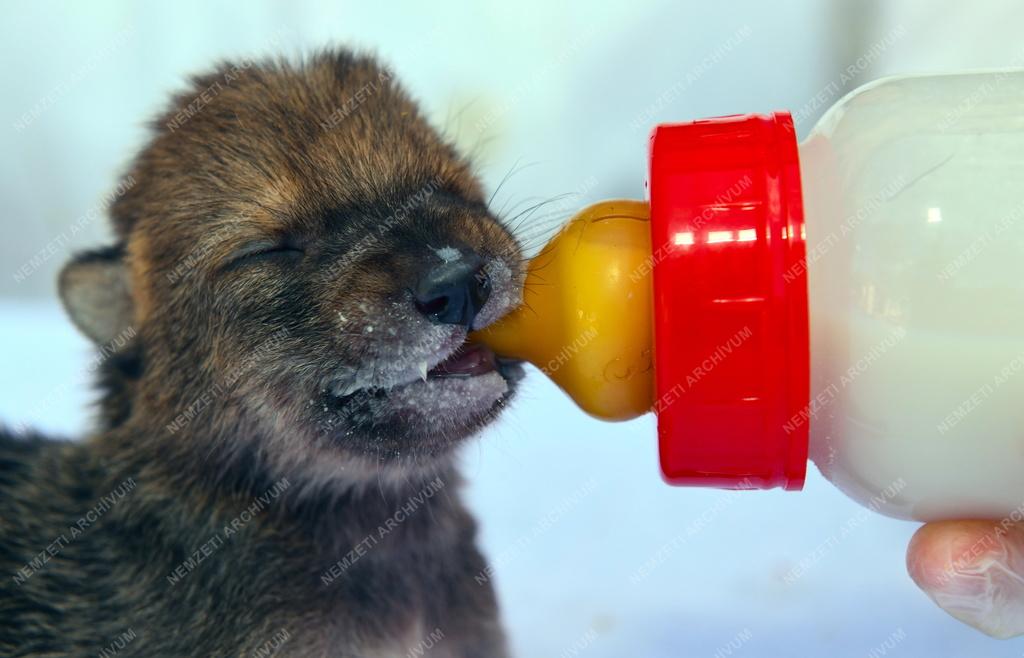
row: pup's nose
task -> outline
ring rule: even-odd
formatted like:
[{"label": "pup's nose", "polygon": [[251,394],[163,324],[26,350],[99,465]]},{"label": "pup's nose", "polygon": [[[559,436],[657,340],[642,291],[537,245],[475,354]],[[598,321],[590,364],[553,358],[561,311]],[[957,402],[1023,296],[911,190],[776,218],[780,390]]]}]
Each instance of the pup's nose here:
[{"label": "pup's nose", "polygon": [[416,306],[430,320],[437,323],[461,325],[470,328],[477,314],[489,297],[491,290],[491,281],[480,257],[463,255],[462,257],[444,262],[425,273],[413,290]]}]

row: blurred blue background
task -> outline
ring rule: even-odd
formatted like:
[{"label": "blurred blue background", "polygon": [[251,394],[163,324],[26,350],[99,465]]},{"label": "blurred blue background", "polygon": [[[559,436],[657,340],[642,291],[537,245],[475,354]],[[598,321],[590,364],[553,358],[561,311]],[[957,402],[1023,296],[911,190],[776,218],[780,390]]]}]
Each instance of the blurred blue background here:
[{"label": "blurred blue background", "polygon": [[[494,204],[508,212],[536,200],[573,194],[531,223],[530,234],[547,234],[576,207],[602,197],[641,197],[647,132],[655,122],[788,107],[797,114],[801,135],[838,96],[883,74],[1019,65],[1023,4],[1005,1],[904,0],[561,3],[521,0],[514,3],[195,2],[139,3],[5,2],[0,34],[3,100],[0,104],[0,198],[3,202],[0,286],[0,420],[17,428],[26,423],[65,436],[81,436],[90,421],[86,344],[64,318],[56,302],[54,275],[72,250],[106,243],[109,233],[97,206],[146,134],[144,124],[186,78],[219,58],[272,54],[296,55],[333,42],[372,49],[389,61],[439,125],[476,157],[491,190],[513,169]],[[587,418],[539,373],[532,372],[516,409],[462,456],[516,655],[527,657],[810,656],[1020,656],[1024,640],[997,642],[972,631],[936,609],[905,575],[904,550],[915,525],[868,514],[813,472],[803,493],[734,493],[671,489],[659,480],[653,418],[609,426]],[[16,273],[35,256],[29,275]]]}]

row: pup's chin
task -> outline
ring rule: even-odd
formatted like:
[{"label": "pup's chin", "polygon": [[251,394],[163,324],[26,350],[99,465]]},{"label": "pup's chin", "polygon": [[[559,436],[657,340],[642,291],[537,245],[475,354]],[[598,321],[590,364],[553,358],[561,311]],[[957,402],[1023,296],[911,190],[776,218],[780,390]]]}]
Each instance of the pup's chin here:
[{"label": "pup's chin", "polygon": [[497,359],[488,348],[476,345],[467,345],[428,371],[425,377],[384,389],[372,389],[338,397],[332,397],[329,403],[339,415],[338,431],[331,433],[332,440],[340,449],[354,455],[375,460],[378,466],[427,464],[447,455],[465,439],[477,433],[495,419],[511,399],[516,385],[523,375],[520,363]]}]

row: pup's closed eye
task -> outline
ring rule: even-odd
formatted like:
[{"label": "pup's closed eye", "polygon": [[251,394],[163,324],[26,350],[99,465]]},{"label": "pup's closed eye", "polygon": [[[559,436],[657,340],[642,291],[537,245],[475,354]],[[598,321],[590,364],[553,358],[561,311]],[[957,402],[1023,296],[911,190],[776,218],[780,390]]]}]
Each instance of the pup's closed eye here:
[{"label": "pup's closed eye", "polygon": [[260,260],[289,258],[294,259],[305,253],[305,249],[297,244],[288,241],[282,242],[260,241],[246,244],[232,252],[225,265],[228,269],[238,267]]}]

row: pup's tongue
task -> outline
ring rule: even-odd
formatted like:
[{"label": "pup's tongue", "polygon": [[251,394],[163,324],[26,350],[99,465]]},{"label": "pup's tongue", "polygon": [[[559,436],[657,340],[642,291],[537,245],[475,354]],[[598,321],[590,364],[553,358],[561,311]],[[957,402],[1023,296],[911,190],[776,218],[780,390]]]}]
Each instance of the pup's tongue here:
[{"label": "pup's tongue", "polygon": [[497,364],[494,353],[487,347],[481,344],[469,343],[464,345],[454,354],[444,361],[428,371],[428,377],[440,378],[449,377],[465,377],[483,374],[496,370]]}]

